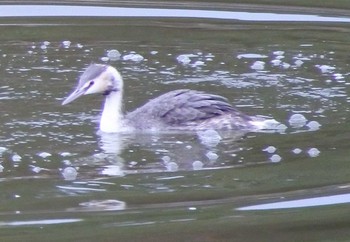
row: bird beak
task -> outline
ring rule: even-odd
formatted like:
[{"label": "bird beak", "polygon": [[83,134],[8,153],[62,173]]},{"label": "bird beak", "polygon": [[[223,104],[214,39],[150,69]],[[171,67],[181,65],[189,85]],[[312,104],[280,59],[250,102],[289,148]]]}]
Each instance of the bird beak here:
[{"label": "bird beak", "polygon": [[85,93],[87,89],[85,88],[77,88],[74,92],[69,95],[62,103],[62,105],[65,105],[73,101],[79,97],[85,94]]}]

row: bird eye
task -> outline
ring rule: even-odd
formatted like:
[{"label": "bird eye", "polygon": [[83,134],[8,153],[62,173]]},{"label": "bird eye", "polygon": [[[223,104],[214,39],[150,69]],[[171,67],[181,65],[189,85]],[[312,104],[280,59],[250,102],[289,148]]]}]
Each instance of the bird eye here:
[{"label": "bird eye", "polygon": [[90,81],[89,86],[90,88],[93,84],[94,86],[94,81]]}]

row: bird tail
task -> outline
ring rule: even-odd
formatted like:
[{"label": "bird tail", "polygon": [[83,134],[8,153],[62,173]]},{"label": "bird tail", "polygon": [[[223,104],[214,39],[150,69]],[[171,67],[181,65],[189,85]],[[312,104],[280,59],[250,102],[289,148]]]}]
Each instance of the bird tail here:
[{"label": "bird tail", "polygon": [[284,133],[287,128],[287,126],[277,121],[277,120],[266,117],[260,116],[259,116],[252,117],[252,120],[248,122],[254,127],[255,131],[260,132],[273,132]]}]

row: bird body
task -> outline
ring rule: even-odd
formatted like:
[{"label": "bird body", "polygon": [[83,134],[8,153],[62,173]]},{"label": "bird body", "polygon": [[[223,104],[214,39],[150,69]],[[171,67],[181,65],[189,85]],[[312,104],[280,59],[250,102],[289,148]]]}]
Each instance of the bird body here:
[{"label": "bird body", "polygon": [[83,95],[97,93],[103,93],[106,97],[100,121],[100,130],[108,133],[119,132],[127,130],[189,130],[224,129],[246,131],[251,131],[261,127],[261,123],[258,118],[249,116],[237,110],[222,96],[187,89],[183,89],[171,91],[153,99],[135,110],[124,115],[122,111],[123,83],[123,79],[117,70],[112,66],[97,64],[91,64],[81,76],[76,90],[72,93],[63,101],[62,106],[70,102]]},{"label": "bird body", "polygon": [[171,129],[192,130],[215,129],[247,129],[252,127],[249,123],[251,118],[235,109],[228,103],[226,99],[220,96],[187,89],[176,90],[171,91],[153,99],[148,102],[134,111],[126,114],[125,119],[128,123],[132,123],[135,126],[144,129]]}]

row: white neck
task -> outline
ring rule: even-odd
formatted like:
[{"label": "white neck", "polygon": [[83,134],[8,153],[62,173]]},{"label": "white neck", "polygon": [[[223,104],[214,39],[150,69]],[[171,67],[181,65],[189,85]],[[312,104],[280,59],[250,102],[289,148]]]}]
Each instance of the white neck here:
[{"label": "white neck", "polygon": [[122,124],[122,90],[118,90],[120,91],[113,91],[107,96],[106,97],[102,114],[100,122],[100,130],[103,132],[109,133],[118,132],[121,130]]}]

